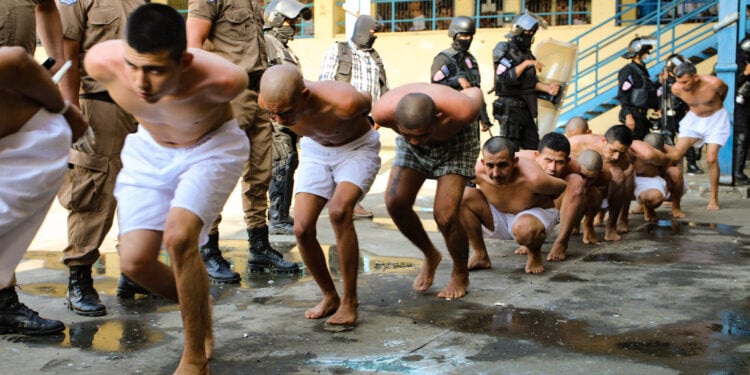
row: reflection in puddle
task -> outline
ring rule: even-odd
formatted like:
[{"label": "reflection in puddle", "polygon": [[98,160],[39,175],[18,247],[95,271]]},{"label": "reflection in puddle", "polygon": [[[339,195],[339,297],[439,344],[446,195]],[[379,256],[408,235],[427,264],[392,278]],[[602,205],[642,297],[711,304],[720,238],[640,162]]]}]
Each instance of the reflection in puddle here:
[{"label": "reflection in puddle", "polygon": [[[275,272],[269,269],[258,272],[249,270],[247,266],[248,253],[246,240],[227,240],[220,243],[223,255],[233,269],[243,277],[239,288],[251,288],[284,287],[300,282],[310,282],[314,280],[305,270],[298,247],[293,243],[273,243],[272,245],[282,253],[286,259],[300,264],[302,270],[293,273]],[[360,274],[385,273],[402,273],[415,272],[421,267],[422,259],[395,257],[385,257],[372,254],[364,250],[360,250],[359,269]],[[117,284],[120,274],[119,254],[114,253],[104,253],[94,267],[95,286],[102,296],[115,296]],[[56,298],[64,298],[67,290],[67,282],[60,283],[35,283],[23,285],[22,292],[42,296]],[[49,252],[36,251],[27,253],[25,260],[41,261],[44,268],[66,270],[59,262],[60,252]],[[321,245],[330,271],[335,276],[340,274],[338,255],[335,245]],[[161,262],[170,265],[170,259],[167,253],[162,251],[159,258]]]}]

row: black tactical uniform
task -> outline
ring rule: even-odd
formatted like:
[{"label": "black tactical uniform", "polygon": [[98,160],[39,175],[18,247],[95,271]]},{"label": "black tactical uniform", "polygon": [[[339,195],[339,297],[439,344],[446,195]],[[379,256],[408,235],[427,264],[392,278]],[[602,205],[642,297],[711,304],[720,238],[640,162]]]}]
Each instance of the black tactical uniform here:
[{"label": "black tactical uniform", "polygon": [[658,102],[656,98],[656,86],[652,81],[648,72],[641,58],[647,54],[653,45],[652,40],[641,38],[636,38],[630,44],[626,53],[621,57],[631,59],[631,61],[621,69],[618,75],[618,90],[617,99],[620,103],[621,107],[619,119],[622,123],[626,123],[626,115],[631,114],[635,122],[635,126],[633,130],[633,138],[641,141],[649,131],[650,125],[647,115],[647,108],[658,109]]},{"label": "black tactical uniform", "polygon": [[750,121],[750,77],[744,74],[745,67],[750,63],[750,38],[745,38],[740,44],[738,50],[738,68],[736,78],[737,93],[734,116],[734,134],[733,177],[735,185],[746,185],[750,184],[750,178],[744,172],[746,163],[748,144],[747,145],[750,128],[748,124]]}]

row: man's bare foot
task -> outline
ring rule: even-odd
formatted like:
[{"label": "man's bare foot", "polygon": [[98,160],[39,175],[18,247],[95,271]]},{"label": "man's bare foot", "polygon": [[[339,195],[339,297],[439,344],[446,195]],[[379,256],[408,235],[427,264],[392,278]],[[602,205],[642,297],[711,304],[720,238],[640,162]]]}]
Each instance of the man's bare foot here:
[{"label": "man's bare foot", "polygon": [[468,262],[468,271],[483,269],[491,269],[491,261],[487,253],[488,252],[479,253],[481,252],[474,251]]},{"label": "man's bare foot", "polygon": [[673,206],[672,209],[672,217],[675,218],[684,218],[686,217],[686,213],[679,208],[677,208]]},{"label": "man's bare foot", "polygon": [[709,211],[716,211],[720,210],[720,208],[717,201],[711,200],[710,200],[706,208]]},{"label": "man's bare foot", "polygon": [[610,228],[608,225],[605,230],[605,240],[608,241],[617,241],[621,240],[621,236],[618,234],[616,229]]},{"label": "man's bare foot", "polygon": [[576,225],[575,227],[574,225],[571,231],[571,235],[577,235],[581,233],[580,228],[580,227]]},{"label": "man's bare foot", "polygon": [[605,214],[604,214],[600,212],[595,215],[593,221],[593,226],[603,226],[605,222]]},{"label": "man's bare foot", "polygon": [[590,229],[585,226],[584,225],[582,240],[584,244],[595,244],[599,243],[599,239],[593,227],[590,228]]},{"label": "man's bare foot", "polygon": [[333,315],[328,319],[326,321],[327,324],[336,325],[351,325],[355,323],[358,317],[357,308],[358,304],[356,301],[353,303],[340,303],[338,308],[334,315]]},{"label": "man's bare foot", "polygon": [[629,231],[629,223],[621,220],[617,222],[617,233],[621,234],[630,232]]},{"label": "man's bare foot", "polygon": [[445,289],[438,294],[437,297],[442,298],[452,298],[450,299],[460,298],[466,295],[469,284],[469,279],[468,274],[460,275],[454,275],[452,274],[449,282]]},{"label": "man's bare foot", "polygon": [[527,262],[525,268],[525,272],[534,274],[541,273],[544,271],[542,260],[541,252],[535,252],[529,251],[527,255]]},{"label": "man's bare foot", "polygon": [[521,245],[513,252],[518,255],[523,255],[527,254],[529,250],[527,246]]},{"label": "man's bare foot", "polygon": [[433,256],[426,256],[423,264],[417,277],[413,283],[413,289],[417,291],[423,292],[430,288],[434,280],[434,276],[437,268],[442,258],[439,252],[436,251]]},{"label": "man's bare foot", "polygon": [[637,214],[644,213],[644,207],[642,204],[638,204],[635,208],[630,210],[629,213],[632,214]]},{"label": "man's bare foot", "polygon": [[547,261],[562,261],[566,259],[567,244],[563,244],[553,243],[552,247],[547,257]]},{"label": "man's bare foot", "polygon": [[210,375],[211,373],[210,367],[208,365],[207,361],[199,363],[191,363],[187,361],[183,358],[180,362],[178,367],[173,374],[178,375]]},{"label": "man's bare foot", "polygon": [[322,300],[315,306],[305,312],[305,318],[310,319],[319,319],[332,314],[338,309],[340,304],[340,300],[338,296],[332,297],[328,297],[324,296]]},{"label": "man's bare foot", "polygon": [[656,222],[658,221],[658,217],[654,209],[644,209],[643,213],[644,215],[644,220],[647,222]]}]

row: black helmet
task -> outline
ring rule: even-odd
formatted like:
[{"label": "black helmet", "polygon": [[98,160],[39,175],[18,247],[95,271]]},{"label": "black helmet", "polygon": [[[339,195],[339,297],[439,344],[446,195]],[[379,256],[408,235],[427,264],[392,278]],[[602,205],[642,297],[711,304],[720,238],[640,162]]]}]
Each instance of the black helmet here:
[{"label": "black helmet", "polygon": [[675,68],[679,66],[683,63],[688,61],[683,55],[679,54],[672,54],[667,57],[665,65],[665,68],[668,73],[673,75],[674,73]]},{"label": "black helmet", "polygon": [[740,42],[739,47],[740,52],[742,55],[746,60],[750,60],[750,37],[747,37]]},{"label": "black helmet", "polygon": [[637,56],[650,51],[656,44],[656,41],[657,40],[643,37],[637,37],[631,41],[628,47],[627,51],[622,57],[627,59],[631,59]]},{"label": "black helmet", "polygon": [[475,22],[471,18],[464,16],[457,16],[452,19],[448,31],[448,35],[452,40],[458,34],[474,35],[476,30]]},{"label": "black helmet", "polygon": [[526,11],[526,12],[516,16],[511,27],[510,33],[506,35],[506,38],[511,38],[515,36],[519,36],[525,31],[531,31],[535,33],[538,29],[540,25],[538,18]]},{"label": "black helmet", "polygon": [[312,18],[312,11],[303,4],[294,0],[273,0],[266,8],[264,15],[264,29],[269,29],[282,26],[285,19],[294,19],[301,16],[303,19],[308,20]]}]

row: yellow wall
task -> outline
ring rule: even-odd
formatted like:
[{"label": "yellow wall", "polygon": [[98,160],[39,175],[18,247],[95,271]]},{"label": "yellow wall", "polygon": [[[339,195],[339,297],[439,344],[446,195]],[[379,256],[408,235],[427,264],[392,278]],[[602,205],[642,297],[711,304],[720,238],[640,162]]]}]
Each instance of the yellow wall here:
[{"label": "yellow wall", "polygon": [[[390,85],[394,87],[413,82],[429,82],[430,69],[433,58],[442,50],[449,47],[451,42],[447,35],[447,30],[392,33],[379,33],[374,46],[380,54],[385,64]],[[317,81],[324,53],[333,42],[346,40],[349,36],[342,34],[334,34],[332,17],[334,8],[339,7],[333,2],[323,2],[315,1],[315,38],[299,39],[290,42],[290,46],[300,58],[306,79]],[[486,93],[493,88],[493,75],[492,50],[499,41],[503,41],[510,28],[510,23],[505,28],[495,29],[478,29],[470,50],[478,60],[482,81],[482,88],[490,115],[494,96]],[[562,41],[568,41],[588,30],[593,25],[569,25],[552,27],[539,30],[536,35],[536,42],[550,38]],[[592,21],[595,26],[615,15],[614,2],[592,1]],[[608,127],[616,123],[619,106],[590,121],[591,127],[598,132],[603,132]],[[611,35],[619,29],[612,21],[612,25],[601,28],[578,46],[580,50],[600,40],[603,35]],[[715,58],[698,65],[699,73],[706,74],[711,70]],[[393,145],[394,132],[385,132],[381,133],[384,146]],[[634,35],[624,38],[622,44],[608,47],[614,50],[624,48]],[[646,35],[651,31],[643,28],[639,35]],[[618,74],[616,69],[608,74]],[[606,56],[607,50],[601,52]],[[627,62],[623,58],[622,65]],[[455,15],[470,15],[458,13]]]}]

